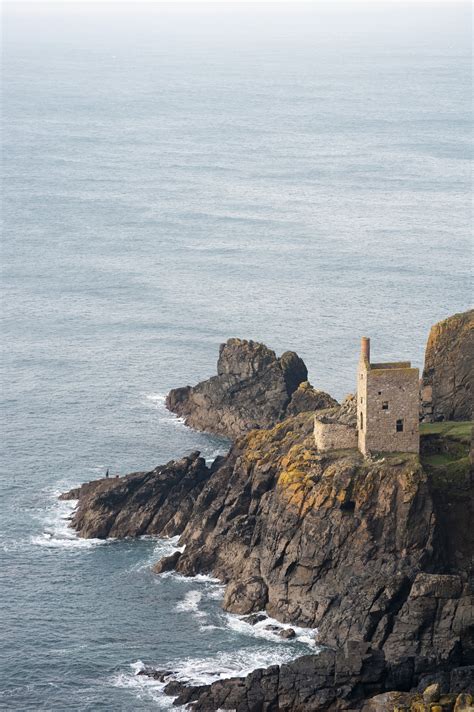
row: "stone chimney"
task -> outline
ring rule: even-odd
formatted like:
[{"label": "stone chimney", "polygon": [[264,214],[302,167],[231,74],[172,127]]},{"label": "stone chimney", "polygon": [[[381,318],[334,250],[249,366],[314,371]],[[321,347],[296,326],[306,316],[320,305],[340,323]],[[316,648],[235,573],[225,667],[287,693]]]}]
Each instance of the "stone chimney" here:
[{"label": "stone chimney", "polygon": [[367,363],[370,363],[370,338],[366,337],[362,337],[361,340],[361,361],[367,361]]}]

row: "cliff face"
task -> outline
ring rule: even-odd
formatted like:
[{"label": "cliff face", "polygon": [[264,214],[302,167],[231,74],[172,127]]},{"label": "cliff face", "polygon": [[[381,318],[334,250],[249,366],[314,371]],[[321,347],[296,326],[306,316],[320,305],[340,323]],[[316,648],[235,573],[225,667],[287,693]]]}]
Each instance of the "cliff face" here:
[{"label": "cliff face", "polygon": [[[363,710],[373,712],[389,709],[387,691],[407,691],[437,681],[442,689],[461,693],[474,688],[473,518],[474,508],[471,436],[466,423],[439,423],[422,425],[421,458],[414,454],[388,454],[381,458],[364,458],[355,448],[320,453],[315,446],[313,432],[314,410],[325,408],[321,420],[353,425],[355,400],[348,397],[341,407],[328,395],[314,390],[307,382],[307,369],[296,354],[289,352],[279,358],[263,345],[232,339],[220,348],[218,375],[196,386],[170,391],[166,405],[194,427],[238,438],[226,457],[219,457],[209,468],[197,452],[148,472],[88,483],[62,496],[80,500],[71,524],[83,537],[166,536],[180,535],[183,549],[155,564],[156,573],[174,569],[186,575],[211,572],[226,584],[224,608],[244,616],[263,609],[280,620],[316,628],[324,652],[265,670],[256,670],[244,679],[221,680],[209,686],[188,687],[157,670],[143,672],[168,683],[165,690],[192,709],[204,711],[224,709],[254,712]],[[425,415],[429,419],[470,419],[470,369],[472,365],[473,311],[434,326],[428,343],[423,385]]]},{"label": "cliff face", "polygon": [[[454,669],[474,663],[472,596],[466,570],[453,564],[446,569],[446,536],[440,536],[438,515],[426,474],[416,455],[394,455],[376,460],[365,459],[355,450],[319,454],[313,445],[311,413],[296,415],[266,431],[254,431],[239,439],[225,458],[220,458],[209,469],[197,453],[147,473],[137,473],[124,478],[89,483],[70,495],[80,498],[73,524],[82,536],[130,536],[144,534],[180,535],[185,550],[157,563],[157,572],[174,568],[183,574],[212,573],[226,583],[224,608],[244,615],[264,608],[278,619],[318,628],[321,643],[337,649],[279,668],[253,672],[246,680],[224,681],[193,690],[172,683],[170,692],[195,705],[195,709],[284,710],[356,709],[365,697],[392,689],[410,689],[434,671],[450,676]],[[448,540],[462,540],[451,518]],[[440,507],[449,508],[449,492],[444,493]]]},{"label": "cliff face", "polygon": [[235,438],[253,429],[270,427],[289,414],[329,407],[337,403],[327,394],[313,389],[307,382],[307,369],[301,358],[295,352],[286,352],[279,358],[263,344],[233,338],[220,346],[217,368],[217,375],[192,387],[188,386],[171,390],[166,399],[167,408],[185,419],[186,424],[196,429]]},{"label": "cliff face", "polygon": [[423,420],[428,421],[451,420],[471,420],[473,391],[472,386],[472,376],[474,369],[474,309],[463,313],[454,315],[434,325],[431,329],[426,348],[421,391]]}]

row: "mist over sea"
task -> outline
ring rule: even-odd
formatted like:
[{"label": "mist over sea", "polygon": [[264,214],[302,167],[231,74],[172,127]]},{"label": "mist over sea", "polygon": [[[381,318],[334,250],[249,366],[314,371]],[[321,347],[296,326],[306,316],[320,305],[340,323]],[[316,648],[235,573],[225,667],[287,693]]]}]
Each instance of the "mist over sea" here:
[{"label": "mist over sea", "polygon": [[3,112],[2,367],[0,523],[0,606],[2,625],[0,710],[169,710],[159,686],[134,675],[142,662],[177,671],[184,680],[205,681],[284,661],[314,649],[310,633],[299,630],[296,641],[285,641],[220,610],[221,585],[205,577],[152,576],[149,566],[178,543],[151,540],[101,542],[78,540],[66,525],[72,505],[56,501],[59,492],[104,474],[146,469],[198,448],[210,460],[227,446],[223,441],[188,430],[164,409],[163,397],[171,387],[193,383],[214,373],[219,343],[231,336],[261,340],[279,352],[293,348],[305,359],[313,384],[339,398],[354,389],[359,336],[370,335],[376,360],[410,359],[420,367],[430,324],[469,306],[471,261],[470,5],[466,3],[308,3],[231,5],[5,3],[3,22]]}]

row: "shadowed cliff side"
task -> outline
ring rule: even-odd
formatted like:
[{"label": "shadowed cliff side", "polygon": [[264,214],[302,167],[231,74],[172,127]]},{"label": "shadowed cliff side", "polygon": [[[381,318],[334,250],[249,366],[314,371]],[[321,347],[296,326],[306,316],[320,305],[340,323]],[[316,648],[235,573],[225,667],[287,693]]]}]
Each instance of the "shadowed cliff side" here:
[{"label": "shadowed cliff side", "polygon": [[305,364],[297,354],[288,350],[278,359],[274,352],[261,343],[233,338],[220,346],[217,368],[217,375],[194,386],[187,386],[171,390],[166,399],[167,408],[185,419],[186,424],[196,429],[235,438],[253,429],[270,427],[281,420],[287,415],[324,408],[338,403],[325,392],[315,390],[307,381],[308,374]]},{"label": "shadowed cliff side", "polygon": [[472,381],[474,369],[474,309],[466,312],[454,315],[434,325],[431,329],[426,348],[421,391],[423,420],[428,421],[452,420],[467,421],[472,419],[472,400],[473,396]]}]

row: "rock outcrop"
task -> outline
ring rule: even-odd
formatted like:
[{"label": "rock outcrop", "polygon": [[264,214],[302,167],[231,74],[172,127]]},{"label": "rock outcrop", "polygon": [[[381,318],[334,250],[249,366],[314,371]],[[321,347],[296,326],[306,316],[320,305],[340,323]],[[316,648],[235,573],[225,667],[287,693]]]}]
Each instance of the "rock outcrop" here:
[{"label": "rock outcrop", "polygon": [[[180,536],[180,549],[154,565],[157,573],[175,570],[185,575],[210,573],[226,584],[223,604],[226,610],[257,619],[263,609],[281,621],[317,629],[322,652],[248,675],[201,686],[186,686],[168,671],[142,671],[166,683],[165,691],[194,711],[233,710],[240,712],[326,712],[344,710],[376,712],[398,708],[415,712],[468,711],[474,686],[474,591],[473,536],[474,502],[471,433],[465,423],[426,425],[420,455],[395,453],[366,458],[353,446],[355,399],[349,396],[340,407],[329,395],[314,390],[308,383],[306,367],[296,354],[289,352],[278,358],[264,345],[232,339],[220,348],[218,375],[194,387],[171,390],[166,404],[192,426],[236,439],[228,454],[208,467],[198,452],[148,471],[89,483],[63,496],[80,500],[71,524],[83,537]],[[468,419],[473,313],[469,312],[435,326],[428,344],[424,380],[426,417]],[[338,424],[344,431],[339,450],[317,448],[313,434],[314,410],[320,410],[319,426]]]},{"label": "rock outcrop", "polygon": [[166,399],[167,408],[185,419],[186,424],[193,428],[228,437],[233,439],[253,429],[271,427],[288,415],[310,410],[329,407],[338,403],[327,394],[313,389],[307,381],[307,369],[301,358],[294,352],[286,352],[279,358],[263,344],[232,338],[220,346],[217,368],[217,375],[192,387],[188,386],[171,390]]},{"label": "rock outcrop", "polygon": [[474,309],[466,312],[454,315],[434,325],[431,329],[426,348],[421,390],[423,420],[427,422],[447,420],[472,420],[472,404],[473,394],[472,381],[474,370]]},{"label": "rock outcrop", "polygon": [[149,472],[139,472],[118,478],[103,479],[87,483],[62,495],[61,499],[78,499],[79,503],[70,524],[85,538],[132,537],[147,535],[173,536],[181,533],[188,521],[198,497],[213,471],[206,466],[205,460],[199,456],[198,451],[178,461],[173,461],[164,466],[160,466]]},{"label": "rock outcrop", "polygon": [[[224,608],[241,615],[263,610],[283,621],[318,628],[320,643],[333,649],[268,671],[256,671],[245,679],[219,681],[210,686],[187,688],[172,680],[168,691],[198,710],[319,710],[360,709],[363,700],[390,690],[408,690],[434,681],[434,676],[460,670],[467,680],[474,662],[474,623],[469,571],[464,568],[466,551],[449,565],[449,540],[462,541],[455,519],[450,519],[450,538],[438,529],[445,521],[436,508],[451,508],[449,488],[438,500],[417,455],[388,455],[381,459],[364,459],[357,450],[334,453],[318,453],[312,435],[313,413],[304,413],[287,419],[268,430],[256,430],[237,440],[228,455],[208,468],[197,453],[152,471],[88,484],[70,494],[80,497],[73,525],[82,536],[134,536],[146,533],[171,536],[178,534],[185,549],[159,562],[156,571],[177,570],[183,574],[212,573],[226,583]],[[472,511],[472,487],[463,505],[467,512]]]},{"label": "rock outcrop", "polygon": [[[164,692],[175,697],[174,705],[185,705],[196,712],[210,712],[216,710],[237,710],[243,712],[334,712],[362,710],[362,712],[472,712],[472,688],[474,668],[455,668],[439,676],[440,682],[431,685],[423,692],[382,692],[387,673],[386,659],[383,651],[371,648],[367,643],[354,641],[337,651],[325,649],[318,655],[305,656],[284,665],[255,670],[245,678],[232,678],[217,681],[209,685],[199,686],[188,686],[174,679],[171,672],[144,669],[140,674],[154,678],[166,683]],[[426,684],[422,679],[420,686],[422,691]],[[433,702],[441,706],[432,706]]]}]

